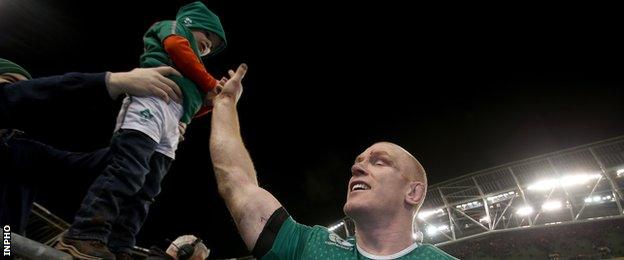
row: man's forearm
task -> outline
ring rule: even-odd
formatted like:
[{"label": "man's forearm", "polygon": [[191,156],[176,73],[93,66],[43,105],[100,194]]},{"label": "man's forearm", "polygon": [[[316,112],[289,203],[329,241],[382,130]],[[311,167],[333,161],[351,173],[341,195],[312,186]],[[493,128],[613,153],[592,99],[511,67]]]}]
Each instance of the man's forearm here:
[{"label": "man's forearm", "polygon": [[212,119],[212,126],[210,140],[210,150],[213,164],[218,185],[221,192],[226,192],[235,186],[240,185],[251,184],[258,185],[253,164],[250,156],[244,145],[241,137],[235,97],[223,96],[219,96],[215,98]]},{"label": "man's forearm", "polygon": [[249,154],[244,146],[240,132],[236,104],[236,97],[222,94],[215,98],[212,119],[212,126],[210,140],[210,149],[219,192],[232,216],[244,242],[249,250],[253,249],[268,219],[282,205],[269,192],[259,187],[257,181],[254,167]]},{"label": "man's forearm", "polygon": [[242,86],[241,82],[247,70],[246,64],[241,64],[236,71],[229,71],[230,78],[223,86],[222,91],[213,100],[213,110],[210,143],[210,151],[219,191],[225,202],[248,249],[252,251],[269,217],[282,206],[272,194],[258,186],[255,170],[249,154],[245,147],[241,136],[236,106],[237,100],[242,92]]}]

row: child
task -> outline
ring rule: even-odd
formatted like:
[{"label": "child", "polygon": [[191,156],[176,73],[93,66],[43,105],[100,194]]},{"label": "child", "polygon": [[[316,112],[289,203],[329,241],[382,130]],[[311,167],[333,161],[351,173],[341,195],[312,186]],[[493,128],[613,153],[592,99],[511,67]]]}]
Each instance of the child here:
[{"label": "child", "polygon": [[207,114],[210,110],[210,106],[203,106],[204,98],[219,84],[205,69],[199,58],[214,54],[226,47],[225,35],[218,17],[199,1],[184,6],[179,10],[175,21],[162,21],[155,24],[144,35],[144,52],[141,58],[141,67],[154,67],[167,65],[175,67],[184,77],[173,76],[169,78],[181,87],[184,96],[182,105],[172,102],[168,104],[159,99],[150,97],[127,97],[119,114],[116,131],[111,140],[110,157],[107,166],[91,186],[81,205],[69,230],[59,242],[56,247],[83,259],[116,259],[129,259],[130,250],[135,244],[135,238],[147,215],[149,207],[160,190],[160,183],[168,170],[175,155],[181,131],[190,123],[192,117]]}]

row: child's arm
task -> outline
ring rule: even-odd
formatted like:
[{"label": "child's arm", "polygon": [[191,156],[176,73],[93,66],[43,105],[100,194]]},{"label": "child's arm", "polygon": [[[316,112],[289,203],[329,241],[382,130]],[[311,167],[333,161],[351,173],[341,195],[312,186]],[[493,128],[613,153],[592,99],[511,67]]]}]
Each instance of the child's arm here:
[{"label": "child's arm", "polygon": [[186,77],[187,77],[197,84],[203,91],[208,92],[212,91],[217,84],[217,80],[207,72],[204,66],[192,49],[188,40],[182,36],[176,35],[169,35],[163,42],[165,50],[177,69]]},{"label": "child's arm", "polygon": [[213,98],[220,92],[224,85],[227,81],[227,80],[224,76],[217,84],[216,89],[213,89],[213,91],[207,93],[206,97],[204,101],[204,104],[200,109],[195,115],[194,118],[200,117],[205,115],[212,111],[213,107]]},{"label": "child's arm", "polygon": [[[197,84],[204,92],[209,93],[213,90],[217,82],[206,70],[204,66],[192,49],[190,43],[186,38],[181,36],[186,34],[183,26],[178,26],[177,21],[160,21],[151,26],[144,38],[157,38],[164,48],[166,53],[172,61],[174,66],[180,71],[182,75]],[[202,107],[202,110],[195,115],[205,114],[211,110],[201,112],[208,109]]]}]

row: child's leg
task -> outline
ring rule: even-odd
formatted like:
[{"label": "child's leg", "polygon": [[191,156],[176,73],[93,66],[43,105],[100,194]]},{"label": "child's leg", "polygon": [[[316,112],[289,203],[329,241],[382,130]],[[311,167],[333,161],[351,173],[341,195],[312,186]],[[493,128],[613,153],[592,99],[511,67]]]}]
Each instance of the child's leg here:
[{"label": "child's leg", "polygon": [[146,177],[144,185],[140,191],[122,206],[120,216],[113,226],[113,230],[109,238],[108,247],[114,252],[128,252],[135,244],[135,237],[140,230],[148,214],[149,208],[154,201],[156,196],[160,193],[162,180],[168,171],[172,162],[172,159],[160,153],[156,152],[152,157],[150,163],[150,172]]},{"label": "child's leg", "polygon": [[148,97],[126,97],[118,118],[117,131],[113,136],[110,147],[108,163],[100,175],[93,183],[84,199],[71,227],[66,236],[68,238],[87,240],[98,240],[106,244],[113,224],[120,212],[120,208],[124,201],[133,196],[142,188],[146,176],[149,172],[149,162],[161,138],[164,119],[159,99]]},{"label": "child's leg", "polygon": [[87,258],[115,258],[106,246],[113,225],[119,216],[122,206],[140,191],[150,170],[150,160],[157,148],[165,129],[166,103],[159,99],[151,97],[132,97],[125,100],[121,110],[117,127],[118,131],[112,138],[110,150],[108,164],[90,188],[81,205],[68,232],[57,245],[58,248],[75,256]]},{"label": "child's leg", "polygon": [[121,129],[112,138],[109,163],[90,187],[84,199],[66,236],[69,238],[85,240],[97,240],[106,243],[111,230],[112,224],[119,215],[121,205],[140,190],[149,171],[149,160],[156,149],[157,143],[148,136],[140,131],[129,129]]},{"label": "child's leg", "polygon": [[156,148],[156,151],[150,160],[150,171],[146,178],[143,186],[139,192],[129,200],[125,202],[121,209],[121,213],[113,227],[113,231],[110,236],[108,245],[111,250],[117,252],[128,252],[135,244],[135,237],[140,230],[147,216],[151,204],[155,201],[155,197],[161,192],[161,182],[168,171],[175,155],[180,135],[178,125],[179,118],[181,117],[181,107],[179,104],[172,102],[163,110],[164,120],[164,130],[160,142]]}]

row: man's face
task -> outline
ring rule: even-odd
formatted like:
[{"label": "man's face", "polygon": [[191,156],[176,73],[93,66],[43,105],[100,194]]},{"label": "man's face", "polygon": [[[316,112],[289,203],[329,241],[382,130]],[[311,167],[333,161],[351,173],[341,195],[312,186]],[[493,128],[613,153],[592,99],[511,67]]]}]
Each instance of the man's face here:
[{"label": "man's face", "polygon": [[405,205],[406,196],[410,189],[410,181],[415,179],[416,171],[416,167],[411,156],[399,146],[389,143],[375,143],[357,157],[351,169],[352,175],[348,185],[347,200],[343,209],[345,213],[350,216],[358,215],[363,213],[368,214],[376,212],[390,212],[398,210]]},{"label": "man's face", "polygon": [[206,55],[207,55],[213,51],[222,43],[220,38],[216,35],[212,33],[197,30],[193,30],[192,32],[199,50],[202,57]]},{"label": "man's face", "polygon": [[21,80],[25,80],[29,79],[25,76],[20,74],[14,73],[2,73],[4,74],[0,74],[0,83],[14,83]]}]

